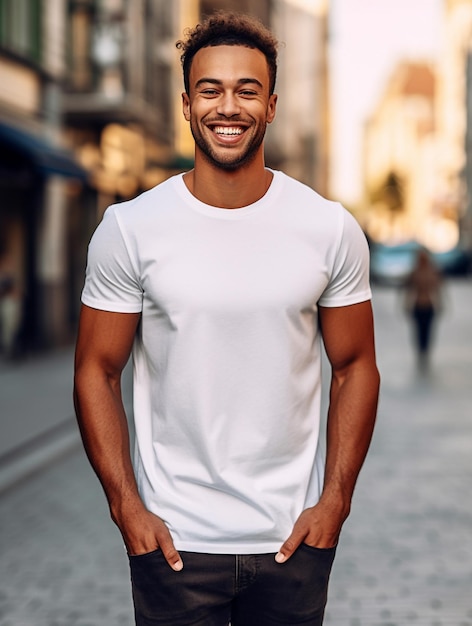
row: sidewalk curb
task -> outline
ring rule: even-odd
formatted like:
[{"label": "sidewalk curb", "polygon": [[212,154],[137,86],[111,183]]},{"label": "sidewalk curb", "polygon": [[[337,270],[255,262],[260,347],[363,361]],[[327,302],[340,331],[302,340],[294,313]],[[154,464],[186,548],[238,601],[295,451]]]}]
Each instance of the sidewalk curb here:
[{"label": "sidewalk curb", "polygon": [[60,424],[43,433],[34,439],[0,457],[0,495],[16,485],[73,450],[79,448],[81,444],[81,439],[75,418],[71,417]]}]

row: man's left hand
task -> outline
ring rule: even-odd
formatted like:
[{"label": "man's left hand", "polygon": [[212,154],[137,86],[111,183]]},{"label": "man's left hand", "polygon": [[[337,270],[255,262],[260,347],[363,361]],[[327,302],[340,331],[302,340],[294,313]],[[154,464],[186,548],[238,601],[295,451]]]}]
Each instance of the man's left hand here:
[{"label": "man's left hand", "polygon": [[337,545],[342,526],[347,516],[337,511],[335,507],[328,506],[320,501],[318,504],[303,511],[295,523],[291,534],[283,544],[280,549],[275,558],[278,563],[282,563],[288,560],[300,545],[304,543],[310,546],[320,548],[330,548]]}]

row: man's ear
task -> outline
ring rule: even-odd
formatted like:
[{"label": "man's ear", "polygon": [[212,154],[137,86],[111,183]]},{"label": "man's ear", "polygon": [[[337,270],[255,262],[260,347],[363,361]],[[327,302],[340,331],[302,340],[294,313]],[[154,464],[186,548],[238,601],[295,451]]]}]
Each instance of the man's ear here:
[{"label": "man's ear", "polygon": [[182,106],[184,118],[188,121],[190,121],[190,102],[188,94],[184,91],[182,94]]},{"label": "man's ear", "polygon": [[269,99],[267,111],[267,123],[271,123],[275,118],[276,112],[277,96],[276,94],[272,94]]}]

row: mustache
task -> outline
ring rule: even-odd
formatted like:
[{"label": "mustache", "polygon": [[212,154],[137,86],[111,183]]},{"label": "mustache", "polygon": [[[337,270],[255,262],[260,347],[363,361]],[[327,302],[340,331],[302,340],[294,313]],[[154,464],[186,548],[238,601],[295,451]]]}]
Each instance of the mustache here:
[{"label": "mustache", "polygon": [[206,125],[212,124],[216,124],[223,123],[221,124],[235,123],[239,123],[247,125],[250,124],[250,121],[239,116],[235,116],[230,118],[222,116],[217,118],[204,118],[203,121]]}]

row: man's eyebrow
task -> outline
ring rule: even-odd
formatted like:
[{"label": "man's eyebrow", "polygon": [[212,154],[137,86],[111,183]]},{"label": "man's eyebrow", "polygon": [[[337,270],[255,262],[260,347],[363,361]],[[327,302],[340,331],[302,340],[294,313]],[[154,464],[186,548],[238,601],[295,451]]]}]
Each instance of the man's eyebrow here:
[{"label": "man's eyebrow", "polygon": [[[208,77],[203,77],[196,82],[195,87],[196,88],[200,87],[203,84],[211,84],[220,86],[224,83],[222,80]],[[262,83],[258,79],[254,78],[242,78],[237,80],[237,84],[240,85],[253,84],[263,88]]]}]

